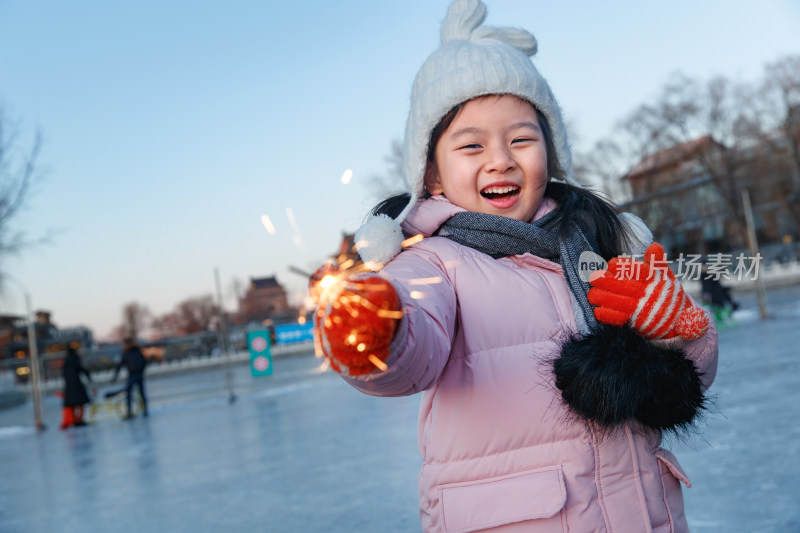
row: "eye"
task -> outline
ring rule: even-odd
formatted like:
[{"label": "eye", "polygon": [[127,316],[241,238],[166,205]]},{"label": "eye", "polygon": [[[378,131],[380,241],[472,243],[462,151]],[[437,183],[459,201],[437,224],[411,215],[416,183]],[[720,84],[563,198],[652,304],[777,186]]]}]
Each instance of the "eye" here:
[{"label": "eye", "polygon": [[526,143],[535,142],[536,140],[537,139],[526,137],[520,137],[522,138],[517,138],[513,140],[512,140],[511,144],[515,144]]},{"label": "eye", "polygon": [[481,148],[481,145],[476,143],[470,143],[472,144],[467,144],[462,146],[457,149],[459,150],[477,150]]}]

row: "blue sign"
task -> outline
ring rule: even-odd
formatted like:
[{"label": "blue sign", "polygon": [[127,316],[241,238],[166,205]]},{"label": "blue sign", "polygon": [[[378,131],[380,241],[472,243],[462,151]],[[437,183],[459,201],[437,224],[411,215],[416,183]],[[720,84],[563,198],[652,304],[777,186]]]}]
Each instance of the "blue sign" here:
[{"label": "blue sign", "polygon": [[247,331],[247,343],[250,356],[250,367],[252,377],[258,377],[272,375],[272,359],[270,349],[270,332],[266,329]]},{"label": "blue sign", "polygon": [[305,324],[294,323],[290,324],[284,324],[275,326],[276,343],[281,344],[294,343],[308,341],[313,341],[313,324],[309,322]]}]

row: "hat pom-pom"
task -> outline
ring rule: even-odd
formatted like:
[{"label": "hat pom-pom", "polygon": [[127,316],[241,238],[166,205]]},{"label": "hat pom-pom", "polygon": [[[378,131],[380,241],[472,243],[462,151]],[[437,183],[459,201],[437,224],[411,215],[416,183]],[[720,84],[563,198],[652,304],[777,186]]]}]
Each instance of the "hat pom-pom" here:
[{"label": "hat pom-pom", "polygon": [[370,217],[355,234],[355,245],[362,260],[374,270],[378,270],[402,251],[403,234],[400,224],[394,219],[384,214],[379,214]]}]

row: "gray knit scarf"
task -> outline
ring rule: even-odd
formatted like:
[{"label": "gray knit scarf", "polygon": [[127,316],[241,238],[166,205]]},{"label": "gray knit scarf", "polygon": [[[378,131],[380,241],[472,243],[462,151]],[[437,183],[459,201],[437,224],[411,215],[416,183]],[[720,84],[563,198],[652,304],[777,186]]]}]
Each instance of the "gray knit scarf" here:
[{"label": "gray knit scarf", "polygon": [[562,233],[567,236],[562,238],[559,232],[561,217],[556,209],[537,220],[529,223],[501,216],[474,212],[462,212],[453,216],[441,225],[436,234],[487,254],[496,259],[502,257],[522,254],[527,252],[560,264],[572,297],[572,304],[579,331],[585,333],[597,323],[586,294],[590,287],[579,275],[580,254],[588,250],[598,254],[598,246],[593,222],[587,213],[578,210],[571,216],[569,231]]}]

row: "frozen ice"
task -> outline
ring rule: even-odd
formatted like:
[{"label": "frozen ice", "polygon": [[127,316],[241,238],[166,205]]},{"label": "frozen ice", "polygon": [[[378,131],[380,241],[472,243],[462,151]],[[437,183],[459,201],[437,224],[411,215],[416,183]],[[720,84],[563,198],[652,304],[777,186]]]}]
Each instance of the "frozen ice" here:
[{"label": "frozen ice", "polygon": [[[152,416],[125,421],[110,415],[87,427],[59,431],[60,400],[52,395],[44,397],[45,432],[35,432],[31,404],[0,410],[0,531],[15,533],[51,532],[244,531],[309,532],[352,531],[419,532],[416,479],[420,465],[416,436],[419,397],[376,398],[357,393],[332,372],[319,372],[319,360],[309,354],[274,359],[274,376],[252,379],[246,366],[236,366],[234,378],[237,401],[230,404],[222,368],[148,379]],[[694,485],[683,491],[692,532],[800,532],[800,352],[797,348],[800,325],[800,286],[768,291],[769,320],[760,320],[754,292],[735,296],[743,304],[730,323],[721,327],[719,371],[711,391],[716,399],[699,433],[687,439],[668,441]]]}]

